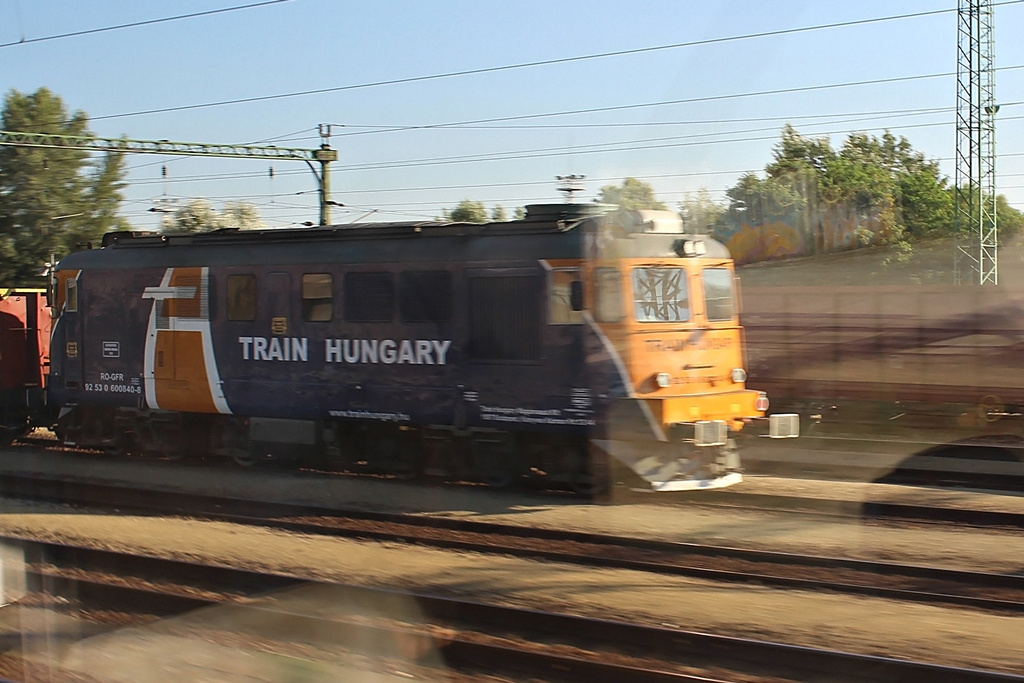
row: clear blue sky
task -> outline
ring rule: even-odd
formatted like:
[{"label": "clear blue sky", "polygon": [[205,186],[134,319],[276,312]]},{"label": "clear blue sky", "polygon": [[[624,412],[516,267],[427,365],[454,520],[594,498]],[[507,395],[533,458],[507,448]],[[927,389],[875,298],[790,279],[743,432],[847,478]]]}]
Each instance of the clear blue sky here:
[{"label": "clear blue sky", "polygon": [[[335,222],[429,218],[467,198],[508,208],[559,199],[553,176],[585,173],[588,200],[603,186],[633,175],[651,182],[659,199],[671,205],[705,186],[718,198],[743,170],[761,171],[786,120],[808,135],[829,135],[837,148],[848,132],[893,130],[953,174],[955,80],[952,76],[779,94],[739,96],[748,93],[955,72],[956,0],[787,1],[735,0],[699,3],[674,0],[551,2],[295,0],[228,12],[49,40],[51,36],[250,4],[256,0],[180,0],[174,3],[131,0],[0,0],[0,90],[30,92],[45,86],[91,117],[96,135],[213,143],[264,143],[298,147],[318,146],[317,123],[334,123],[332,143],[341,156],[332,173]],[[268,225],[281,226],[317,219],[315,180],[301,162],[270,162],[132,155],[123,213],[138,228],[156,227],[159,216],[147,210],[164,200],[247,201],[257,206]],[[1024,210],[1024,106],[1024,67],[996,73],[999,191]],[[340,90],[347,86],[906,14],[950,9],[930,16],[411,82]],[[995,7],[995,64],[1003,68],[1024,65],[1024,3]],[[377,127],[430,126],[508,117],[533,117],[496,123],[380,132]],[[269,96],[261,101],[147,114],[137,112]],[[335,92],[288,97],[273,96],[325,88]],[[619,110],[549,116],[537,115],[615,107]],[[635,106],[704,98],[702,102]]]}]

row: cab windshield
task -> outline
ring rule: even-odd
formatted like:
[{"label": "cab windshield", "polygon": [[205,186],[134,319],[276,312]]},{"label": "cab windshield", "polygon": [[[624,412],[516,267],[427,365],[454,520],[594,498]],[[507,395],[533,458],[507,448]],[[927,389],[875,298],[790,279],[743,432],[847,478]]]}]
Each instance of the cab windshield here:
[{"label": "cab windshield", "polygon": [[690,320],[690,305],[686,273],[685,269],[672,267],[639,267],[632,271],[633,294],[635,315],[638,322],[684,322]]},{"label": "cab windshield", "polygon": [[732,273],[727,268],[707,268],[702,273],[706,313],[707,319],[711,322],[720,322],[732,320],[735,314],[733,279]]}]

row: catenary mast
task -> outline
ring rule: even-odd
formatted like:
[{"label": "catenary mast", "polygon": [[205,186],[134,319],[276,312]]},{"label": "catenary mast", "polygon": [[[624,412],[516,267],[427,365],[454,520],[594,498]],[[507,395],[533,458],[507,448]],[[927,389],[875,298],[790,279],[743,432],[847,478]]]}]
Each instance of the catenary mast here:
[{"label": "catenary mast", "polygon": [[[90,136],[75,136],[7,131],[0,130],[0,145],[130,153],[160,154],[182,156],[194,156],[304,161],[309,166],[317,181],[319,194],[319,225],[326,225],[331,222],[330,207],[342,205],[330,199],[330,183],[329,164],[338,159],[338,152],[330,146],[331,124],[321,124],[318,129],[322,142],[319,148],[313,149],[250,145],[177,142],[165,140],[136,140],[124,138],[105,138]],[[319,172],[313,163],[319,163]]]},{"label": "catenary mast", "polygon": [[954,221],[956,241],[954,260],[954,281],[958,284],[998,285],[998,235],[996,214],[995,159],[995,116],[999,109],[994,97],[993,12],[991,0],[960,0],[958,10],[957,84]]}]

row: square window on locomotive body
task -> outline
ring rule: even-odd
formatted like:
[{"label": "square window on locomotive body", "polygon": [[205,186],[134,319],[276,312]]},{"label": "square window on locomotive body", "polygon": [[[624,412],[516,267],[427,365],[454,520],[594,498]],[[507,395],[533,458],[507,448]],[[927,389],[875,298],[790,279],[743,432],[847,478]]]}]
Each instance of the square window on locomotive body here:
[{"label": "square window on locomotive body", "polygon": [[303,319],[308,322],[327,322],[332,320],[333,314],[333,276],[328,273],[305,273],[302,278],[302,311]]},{"label": "square window on locomotive body", "polygon": [[622,288],[620,272],[613,268],[597,268],[594,272],[594,286],[595,298],[594,311],[597,322],[620,322],[625,316],[622,298]]},{"label": "square window on locomotive body", "polygon": [[70,278],[65,281],[65,310],[68,312],[77,312],[78,308],[78,297],[77,280]]},{"label": "square window on locomotive body", "polygon": [[706,268],[702,274],[706,314],[709,321],[714,322],[731,321],[735,314],[733,278],[731,271],[724,268]]},{"label": "square window on locomotive body", "polygon": [[574,307],[572,294],[575,283],[580,280],[580,268],[555,268],[548,272],[549,290],[549,323],[554,324],[577,324],[583,322],[582,311]]},{"label": "square window on locomotive body", "polygon": [[448,271],[407,271],[400,274],[399,289],[399,305],[402,322],[411,323],[446,323],[451,321],[453,309],[453,293],[452,274]]},{"label": "square window on locomotive body", "polygon": [[532,276],[514,276],[495,275],[468,278],[469,323],[469,339],[468,350],[470,357],[477,360],[498,361],[533,361],[541,358],[541,337],[540,326],[542,318],[541,278]]},{"label": "square window on locomotive body", "polygon": [[634,269],[632,273],[633,294],[635,315],[638,322],[685,322],[690,320],[690,312],[687,279],[687,271],[681,268],[661,267],[640,267]]},{"label": "square window on locomotive body", "polygon": [[257,284],[255,274],[236,274],[226,276],[226,308],[228,321],[254,321],[256,316]]},{"label": "square window on locomotive body", "polygon": [[394,318],[395,306],[395,289],[393,275],[388,272],[350,272],[345,274],[344,287],[344,299],[345,319],[349,322],[389,322]]}]

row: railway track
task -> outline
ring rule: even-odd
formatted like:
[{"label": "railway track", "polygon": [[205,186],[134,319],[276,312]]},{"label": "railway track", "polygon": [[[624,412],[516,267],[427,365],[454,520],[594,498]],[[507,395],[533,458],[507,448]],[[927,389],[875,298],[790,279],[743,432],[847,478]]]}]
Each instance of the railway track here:
[{"label": "railway track", "polygon": [[[307,666],[317,666],[316,656],[339,658],[337,648],[382,660],[377,666],[395,667],[429,681],[420,669],[443,668],[446,674],[527,676],[544,681],[683,681],[782,682],[827,677],[835,681],[1019,682],[1024,677],[693,632],[672,628],[582,617],[451,598],[334,584],[303,576],[266,573],[73,546],[4,539],[23,548],[29,579],[21,608],[42,607],[85,615],[105,614],[104,628],[129,624],[141,625],[201,608],[216,608],[189,622],[201,638],[229,637],[236,647],[256,647],[286,655],[300,642]],[[387,607],[402,604],[415,606],[415,624],[407,612]],[[277,638],[272,633],[288,633],[287,639]]]},{"label": "railway track", "polygon": [[[1014,512],[946,506],[934,506],[895,502],[861,501],[775,494],[753,493],[731,488],[678,493],[657,493],[658,502],[705,506],[718,506],[736,509],[785,511],[816,514],[831,517],[854,517],[884,522],[917,522],[1017,529],[1024,529],[1024,514]],[[31,450],[38,449],[42,452],[67,451],[78,453],[82,450],[61,445],[52,438],[26,436],[18,439],[14,448]],[[624,503],[648,503],[653,500],[650,491],[622,491],[615,500]],[[85,450],[83,457],[97,457],[107,461],[110,457]],[[3,475],[14,481],[18,473]]]},{"label": "railway track", "polygon": [[1024,613],[1024,576],[727,547],[665,541],[415,515],[257,501],[77,482],[72,487],[64,480],[4,475],[0,480],[0,494],[107,510],[169,513],[281,529],[300,533],[408,543],[467,552],[489,553],[577,564],[582,566],[625,569],[731,583],[743,583],[785,589],[823,591],[1019,614]]}]

